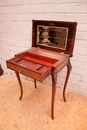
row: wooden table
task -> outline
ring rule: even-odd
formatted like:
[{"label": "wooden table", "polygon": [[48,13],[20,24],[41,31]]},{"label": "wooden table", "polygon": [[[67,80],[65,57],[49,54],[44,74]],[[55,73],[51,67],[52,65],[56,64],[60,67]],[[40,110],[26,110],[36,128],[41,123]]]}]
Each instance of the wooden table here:
[{"label": "wooden table", "polygon": [[40,81],[41,82],[45,79],[50,75],[51,75],[52,79],[52,93],[51,110],[51,116],[53,120],[54,118],[54,105],[56,89],[57,79],[57,73],[66,66],[67,66],[67,72],[65,81],[63,91],[63,98],[66,103],[65,92],[65,91],[69,76],[71,69],[72,68],[70,62],[70,57],[67,55],[58,53],[58,52],[51,51],[43,49],[33,47],[28,50],[24,52],[18,54],[14,57],[6,61],[7,65],[8,68],[14,70],[16,74],[19,84],[21,93],[20,97],[20,101],[22,99],[23,95],[23,90],[21,80],[19,74],[20,73],[24,75],[28,76],[34,79],[35,89],[36,87],[36,80]]}]

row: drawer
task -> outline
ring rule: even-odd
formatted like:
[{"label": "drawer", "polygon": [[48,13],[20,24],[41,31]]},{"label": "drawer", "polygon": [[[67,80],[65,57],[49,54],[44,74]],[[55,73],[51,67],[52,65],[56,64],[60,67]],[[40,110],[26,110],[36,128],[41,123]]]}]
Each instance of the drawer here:
[{"label": "drawer", "polygon": [[6,61],[7,68],[12,69],[12,70],[27,76],[42,82],[45,78],[47,78],[51,73],[51,66],[47,66],[39,63],[34,62],[20,58],[16,57],[14,57]]}]

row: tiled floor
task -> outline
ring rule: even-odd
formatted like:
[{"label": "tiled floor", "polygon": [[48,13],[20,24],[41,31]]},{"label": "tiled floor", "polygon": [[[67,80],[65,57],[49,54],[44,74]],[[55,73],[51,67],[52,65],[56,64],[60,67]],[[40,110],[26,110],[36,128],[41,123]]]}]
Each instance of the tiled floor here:
[{"label": "tiled floor", "polygon": [[0,76],[0,130],[87,130],[87,97],[81,96],[74,93],[66,92],[67,102],[63,102],[62,96],[62,92],[61,90],[57,88],[56,98],[55,103],[55,118],[53,121],[50,116],[51,114],[50,110],[51,100],[51,87],[49,86],[44,85],[40,83],[37,84],[37,88],[35,89],[32,81],[27,81],[23,79],[22,79],[24,91],[23,99],[20,102],[19,98],[20,92],[18,83],[15,77],[13,77],[6,75],[2,75],[4,76]]}]

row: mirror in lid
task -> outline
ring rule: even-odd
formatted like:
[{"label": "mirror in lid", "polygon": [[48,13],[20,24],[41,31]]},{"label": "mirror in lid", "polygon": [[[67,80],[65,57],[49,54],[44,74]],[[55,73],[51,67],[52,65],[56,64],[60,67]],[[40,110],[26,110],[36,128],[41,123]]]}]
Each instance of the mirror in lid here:
[{"label": "mirror in lid", "polygon": [[37,40],[36,44],[38,45],[51,47],[54,48],[58,48],[64,50],[66,50],[67,43],[68,29],[68,28],[61,27],[57,27],[47,26],[38,25],[37,28]]}]

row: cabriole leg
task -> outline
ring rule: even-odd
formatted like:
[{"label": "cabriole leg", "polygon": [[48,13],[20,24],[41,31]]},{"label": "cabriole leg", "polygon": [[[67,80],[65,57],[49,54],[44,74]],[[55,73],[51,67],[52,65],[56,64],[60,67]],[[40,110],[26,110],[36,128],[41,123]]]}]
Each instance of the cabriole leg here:
[{"label": "cabriole leg", "polygon": [[21,80],[18,72],[15,71],[17,79],[18,79],[18,81],[20,88],[21,94],[19,98],[19,100],[21,100],[23,96],[23,90]]},{"label": "cabriole leg", "polygon": [[52,95],[51,108],[51,118],[54,119],[54,104],[55,100],[56,88],[57,78],[57,74],[55,73],[51,75],[52,77]]},{"label": "cabriole leg", "polygon": [[67,83],[70,75],[70,70],[71,72],[72,67],[70,63],[70,60],[67,65],[67,72],[65,82],[63,90],[63,96],[64,102],[66,102],[65,93]]}]

